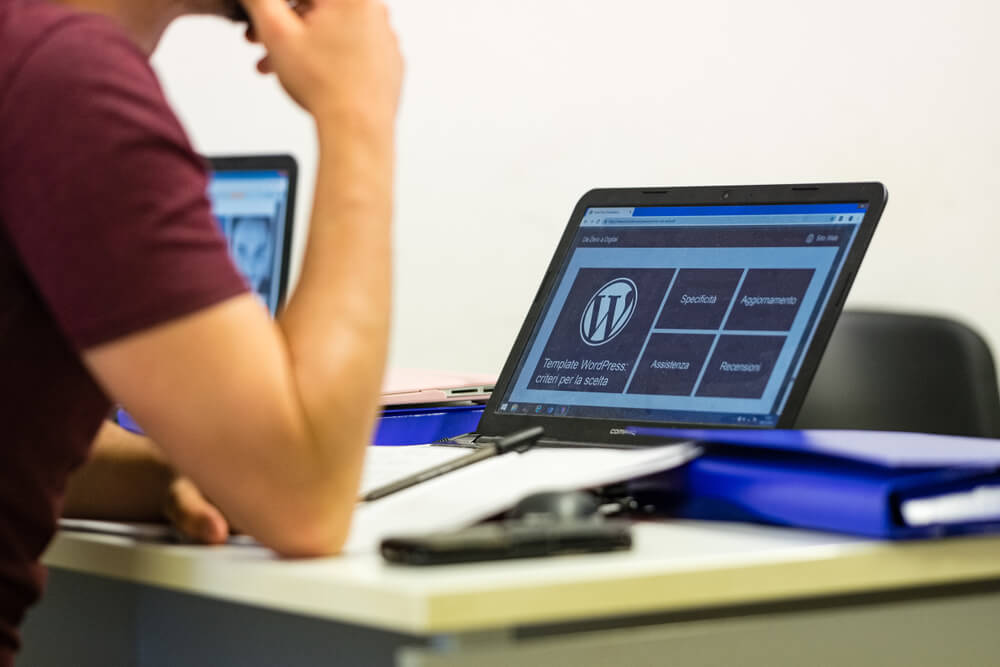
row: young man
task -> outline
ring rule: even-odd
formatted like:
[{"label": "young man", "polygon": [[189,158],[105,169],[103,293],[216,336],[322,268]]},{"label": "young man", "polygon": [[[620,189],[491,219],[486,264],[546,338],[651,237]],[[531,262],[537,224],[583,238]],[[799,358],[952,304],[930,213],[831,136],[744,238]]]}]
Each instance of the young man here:
[{"label": "young man", "polygon": [[112,401],[126,405],[177,470],[188,476],[237,526],[286,556],[334,554],[345,541],[377,402],[388,337],[394,124],[403,67],[385,9],[378,0],[314,0],[293,10],[282,0],[244,0],[257,37],[268,50],[260,71],[276,73],[286,91],[314,117],[320,157],[307,249],[298,289],[275,322],[236,273],[209,209],[204,168],[164,100],[147,60],[169,22],[185,13],[236,14],[231,0],[0,0],[0,415],[6,431],[0,441],[0,667],[12,664],[20,620],[41,589],[40,555],[53,533],[69,473],[83,461]]}]

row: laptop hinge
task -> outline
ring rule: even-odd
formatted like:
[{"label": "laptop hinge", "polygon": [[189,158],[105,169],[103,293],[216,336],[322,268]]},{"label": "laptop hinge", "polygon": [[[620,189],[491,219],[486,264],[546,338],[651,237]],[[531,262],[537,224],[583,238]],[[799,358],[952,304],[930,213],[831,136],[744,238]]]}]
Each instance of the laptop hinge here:
[{"label": "laptop hinge", "polygon": [[[611,443],[589,442],[548,438],[541,438],[536,446],[556,448],[577,448],[632,449],[649,447],[649,443]],[[469,433],[440,440],[433,444],[475,448],[501,440],[501,436],[488,436]],[[660,439],[656,444],[669,444],[666,440]],[[679,439],[676,442],[684,442],[687,440]]]}]

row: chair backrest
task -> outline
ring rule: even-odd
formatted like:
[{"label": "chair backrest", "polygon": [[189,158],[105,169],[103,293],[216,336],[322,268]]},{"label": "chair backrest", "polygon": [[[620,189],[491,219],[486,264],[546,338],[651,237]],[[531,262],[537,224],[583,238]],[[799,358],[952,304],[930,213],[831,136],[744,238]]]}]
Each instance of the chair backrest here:
[{"label": "chair backrest", "polygon": [[839,319],[796,422],[797,428],[830,428],[908,431],[1000,438],[1000,400],[993,358],[987,343],[972,329],[956,321],[934,316],[871,311],[844,311]]}]

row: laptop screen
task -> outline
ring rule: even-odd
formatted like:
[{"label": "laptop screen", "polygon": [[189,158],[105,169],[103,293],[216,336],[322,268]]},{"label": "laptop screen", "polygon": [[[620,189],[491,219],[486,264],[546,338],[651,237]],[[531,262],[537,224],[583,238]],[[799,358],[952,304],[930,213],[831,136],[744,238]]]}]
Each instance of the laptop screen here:
[{"label": "laptop screen", "polygon": [[288,171],[276,169],[240,169],[228,170],[212,169],[208,192],[214,214],[227,241],[235,263],[254,291],[275,315],[282,298],[287,271],[286,267],[289,217],[289,195],[291,187],[291,176]]},{"label": "laptop screen", "polygon": [[587,208],[549,298],[497,409],[502,414],[721,425],[776,426],[806,351],[869,206],[864,203]]}]

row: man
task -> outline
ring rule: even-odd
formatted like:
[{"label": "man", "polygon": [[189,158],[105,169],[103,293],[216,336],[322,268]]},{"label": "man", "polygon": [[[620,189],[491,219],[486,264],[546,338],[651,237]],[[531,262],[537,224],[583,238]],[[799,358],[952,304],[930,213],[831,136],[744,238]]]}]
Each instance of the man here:
[{"label": "man", "polygon": [[[275,321],[235,271],[206,200],[206,172],[168,108],[147,60],[170,21],[184,13],[236,14],[233,0],[20,0],[0,0],[0,414],[6,430],[0,442],[0,667],[11,665],[17,645],[16,627],[42,587],[38,558],[51,537],[69,472],[82,462],[112,402],[122,402],[150,435],[174,469],[186,475],[240,528],[285,556],[335,554],[346,537],[377,402],[388,337],[394,124],[401,78],[401,60],[385,9],[378,0],[317,0],[294,11],[282,0],[244,0],[256,35],[268,51],[258,69],[276,73],[285,90],[314,117],[320,158],[307,248],[298,289]],[[135,449],[109,426],[99,450],[107,455]]]}]

